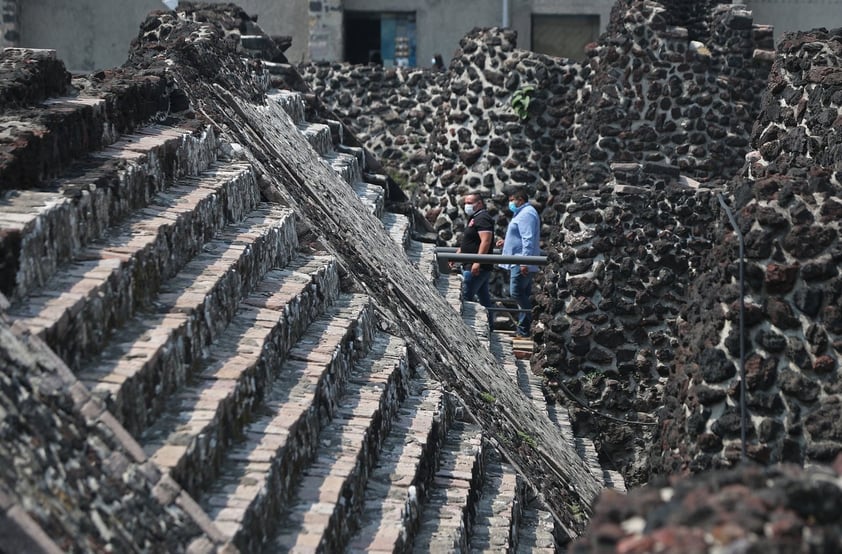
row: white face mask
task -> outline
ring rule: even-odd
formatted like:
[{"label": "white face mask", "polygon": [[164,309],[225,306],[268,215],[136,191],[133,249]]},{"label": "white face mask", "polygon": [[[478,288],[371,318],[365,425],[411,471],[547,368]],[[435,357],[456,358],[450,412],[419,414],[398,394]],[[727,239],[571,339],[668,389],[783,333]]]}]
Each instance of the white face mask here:
[{"label": "white face mask", "polygon": [[472,204],[465,204],[464,210],[466,215],[470,217],[474,214],[474,205]]}]

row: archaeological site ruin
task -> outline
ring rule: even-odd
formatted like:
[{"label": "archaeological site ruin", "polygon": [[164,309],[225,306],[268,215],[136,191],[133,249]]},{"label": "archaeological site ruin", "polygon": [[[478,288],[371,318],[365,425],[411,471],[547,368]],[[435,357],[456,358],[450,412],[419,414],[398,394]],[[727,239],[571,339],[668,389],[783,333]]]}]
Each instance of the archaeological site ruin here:
[{"label": "archaeological site ruin", "polygon": [[[0,554],[81,552],[624,552],[841,552],[842,533],[842,29],[791,32],[775,45],[771,27],[756,24],[746,6],[698,0],[617,0],[607,30],[580,60],[554,58],[521,49],[510,29],[476,28],[457,45],[445,71],[321,62],[294,65],[283,55],[290,42],[270,37],[235,4],[180,2],[177,10],[153,12],[142,22],[122,67],[73,76],[52,50],[7,48],[0,66]],[[489,332],[484,307],[460,299],[461,281],[437,262],[437,248],[457,246],[465,227],[463,196],[481,192],[504,237],[512,185],[525,187],[542,217],[542,247],[548,259],[535,281],[531,352],[524,356],[504,324]],[[496,296],[507,296],[502,273],[492,281]]]}]

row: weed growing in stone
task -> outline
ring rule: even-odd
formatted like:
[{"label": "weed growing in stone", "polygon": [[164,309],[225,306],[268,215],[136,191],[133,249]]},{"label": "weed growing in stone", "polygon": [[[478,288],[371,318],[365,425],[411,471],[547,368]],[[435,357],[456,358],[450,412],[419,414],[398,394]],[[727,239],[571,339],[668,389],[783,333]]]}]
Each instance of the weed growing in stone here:
[{"label": "weed growing in stone", "polygon": [[513,95],[511,102],[512,107],[521,120],[525,120],[528,116],[528,112],[532,94],[535,90],[533,86],[527,86],[529,85],[519,88]]}]

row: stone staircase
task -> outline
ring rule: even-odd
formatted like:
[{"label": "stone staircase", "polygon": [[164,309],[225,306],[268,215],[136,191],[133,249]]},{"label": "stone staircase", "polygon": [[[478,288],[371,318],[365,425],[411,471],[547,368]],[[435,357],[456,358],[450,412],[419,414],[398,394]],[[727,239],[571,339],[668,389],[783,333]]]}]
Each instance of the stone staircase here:
[{"label": "stone staircase", "polygon": [[[244,552],[514,551],[522,537],[541,536],[550,549],[555,544],[544,520],[523,510],[526,486],[449,394],[420,366],[413,366],[407,343],[382,331],[373,300],[344,285],[336,261],[312,244],[300,244],[291,210],[261,201],[256,176],[248,163],[219,156],[221,140],[212,129],[192,120],[147,126],[116,137],[106,111],[100,126],[104,136],[69,154],[56,152],[62,172],[54,178],[45,174],[5,192],[0,203],[0,238],[3,242],[2,290],[11,300],[6,317],[46,342],[137,442],[136,458],[150,460],[166,474],[156,489],[162,498],[185,498],[197,502],[206,535],[193,542],[192,551],[214,551],[221,540]],[[436,279],[433,247],[412,241],[408,218],[384,212],[386,192],[376,175],[366,174],[363,149],[343,146],[339,122],[307,123],[305,97],[295,92],[272,90],[268,99],[281,104],[313,147],[385,225],[390,235],[424,274]],[[54,129],[73,129],[78,119],[70,112],[67,120],[53,121]]]}]

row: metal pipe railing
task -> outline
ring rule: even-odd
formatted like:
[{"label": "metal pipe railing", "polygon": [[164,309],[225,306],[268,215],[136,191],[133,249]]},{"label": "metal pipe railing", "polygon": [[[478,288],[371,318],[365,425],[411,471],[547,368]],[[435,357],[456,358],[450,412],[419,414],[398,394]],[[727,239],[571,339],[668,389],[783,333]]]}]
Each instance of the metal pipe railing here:
[{"label": "metal pipe railing", "polygon": [[438,258],[447,261],[470,262],[493,263],[531,265],[547,265],[547,256],[518,256],[491,254],[475,254],[453,253],[439,253]]},{"label": "metal pipe railing", "polygon": [[547,265],[548,261],[546,256],[505,256],[497,253],[493,254],[478,254],[456,253],[457,248],[451,247],[436,247],[436,256],[439,270],[442,274],[448,272],[448,262],[452,261],[461,263],[474,262],[498,264]]}]

